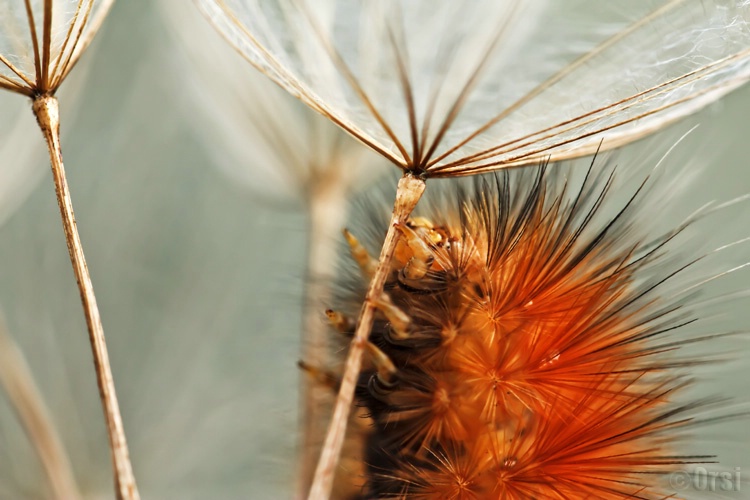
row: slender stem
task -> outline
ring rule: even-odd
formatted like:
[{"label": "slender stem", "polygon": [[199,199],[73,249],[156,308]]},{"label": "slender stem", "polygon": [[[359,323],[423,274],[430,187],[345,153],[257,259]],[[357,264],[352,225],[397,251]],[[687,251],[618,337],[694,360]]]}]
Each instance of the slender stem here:
[{"label": "slender stem", "polygon": [[39,390],[22,352],[8,333],[4,322],[0,317],[0,383],[8,396],[9,400],[19,419],[41,462],[48,479],[53,498],[59,500],[72,500],[81,498],[68,456]]},{"label": "slender stem", "polygon": [[426,185],[422,179],[406,174],[399,182],[391,220],[380,255],[378,266],[370,284],[361,310],[356,329],[347,358],[344,372],[332,419],[330,423],[308,500],[325,500],[329,498],[339,457],[343,444],[348,420],[360,371],[364,351],[374,319],[374,303],[381,295],[390,270],[390,266],[400,234],[395,227],[405,223],[424,191]]},{"label": "slender stem", "polygon": [[[331,305],[331,280],[337,260],[335,243],[345,221],[346,179],[342,176],[323,176],[312,186],[309,196],[309,217],[308,257],[304,306],[302,349],[301,358],[308,363],[320,367],[328,366],[328,339],[330,332],[328,325],[322,318],[322,311]],[[330,388],[315,382],[307,373],[301,373],[301,404],[302,412],[300,426],[301,431],[298,492],[298,498],[304,498],[308,493],[324,436],[326,417],[333,399]]]},{"label": "slender stem", "polygon": [[116,396],[103,330],[94,292],[78,232],[64,169],[59,138],[59,115],[57,99],[53,96],[43,95],[36,98],[33,103],[33,109],[48,146],[54,182],[64,230],[71,261],[79,289],[91,343],[98,386],[108,432],[115,477],[116,494],[119,500],[139,500],[139,496],[131,465],[119,407]]}]

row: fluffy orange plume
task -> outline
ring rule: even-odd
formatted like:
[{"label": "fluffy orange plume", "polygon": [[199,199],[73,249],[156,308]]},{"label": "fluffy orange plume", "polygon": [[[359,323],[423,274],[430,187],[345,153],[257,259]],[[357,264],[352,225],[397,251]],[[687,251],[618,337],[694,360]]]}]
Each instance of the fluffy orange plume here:
[{"label": "fluffy orange plume", "polygon": [[[575,190],[562,167],[499,173],[428,201],[428,207],[402,227],[383,303],[370,338],[372,358],[360,378],[358,397],[374,423],[365,450],[367,481],[360,498],[476,499],[674,498],[661,476],[687,464],[708,461],[711,457],[679,456],[680,429],[691,422],[691,410],[710,402],[678,403],[674,397],[687,383],[683,368],[696,361],[676,354],[681,342],[673,342],[675,331],[691,321],[683,312],[684,299],[661,295],[661,287],[687,266],[665,256],[665,249],[682,228],[651,241],[639,225],[639,206],[649,189],[648,180],[615,210],[607,202],[613,185],[613,168],[593,168]],[[357,277],[342,298],[346,314],[355,315],[365,278]]]}]

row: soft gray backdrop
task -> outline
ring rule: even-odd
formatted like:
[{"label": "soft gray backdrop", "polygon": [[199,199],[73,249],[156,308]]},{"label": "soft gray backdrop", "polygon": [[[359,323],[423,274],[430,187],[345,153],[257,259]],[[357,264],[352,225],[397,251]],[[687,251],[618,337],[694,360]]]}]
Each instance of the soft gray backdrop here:
[{"label": "soft gray backdrop", "polygon": [[[266,206],[212,167],[207,148],[183,117],[190,111],[180,88],[182,74],[175,72],[168,39],[152,1],[119,0],[84,62],[90,72],[75,116],[63,115],[63,148],[78,221],[101,310],[136,474],[144,498],[287,498],[292,491],[296,421],[299,337],[306,234],[304,216],[296,207]],[[43,169],[42,180],[0,229],[0,303],[10,330],[25,351],[70,452],[83,490],[92,497],[111,498],[110,465],[83,318],[64,242],[51,180]],[[698,155],[712,162],[704,181],[697,183],[695,198],[725,200],[750,192],[750,169],[747,127],[750,110],[750,88],[739,90],[690,121],[701,125],[691,137]],[[0,404],[0,498],[42,498],[39,467],[4,400]],[[749,465],[750,431],[742,424],[722,433],[730,465]],[[734,364],[715,380],[715,387],[747,399],[750,360]],[[750,235],[747,210],[734,210],[723,242]],[[39,168],[46,168],[46,158],[38,156]],[[744,492],[726,498],[748,498]],[[737,278],[744,288],[747,276]],[[737,350],[748,354],[744,343]]]}]

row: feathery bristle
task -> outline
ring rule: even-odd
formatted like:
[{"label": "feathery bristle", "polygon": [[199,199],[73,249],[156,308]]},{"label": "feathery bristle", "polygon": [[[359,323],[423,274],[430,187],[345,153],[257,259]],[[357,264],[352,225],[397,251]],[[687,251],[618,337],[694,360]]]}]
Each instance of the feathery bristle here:
[{"label": "feathery bristle", "polygon": [[[663,488],[661,477],[684,464],[710,461],[710,456],[680,456],[680,429],[691,423],[691,411],[711,400],[686,404],[675,397],[689,382],[683,369],[696,361],[674,352],[673,332],[693,320],[685,311],[686,299],[661,293],[664,285],[689,264],[665,257],[665,250],[685,226],[654,239],[642,228],[640,208],[653,184],[647,179],[613,211],[614,168],[596,163],[576,187],[565,166],[512,171],[478,179],[429,200],[426,207],[403,228],[385,293],[370,340],[396,367],[395,377],[381,378],[375,362],[362,371],[358,392],[360,404],[368,410],[374,424],[364,457],[368,469],[363,498],[397,497],[434,499],[667,498],[674,493]],[[366,279],[363,275],[342,300],[355,311]]]}]

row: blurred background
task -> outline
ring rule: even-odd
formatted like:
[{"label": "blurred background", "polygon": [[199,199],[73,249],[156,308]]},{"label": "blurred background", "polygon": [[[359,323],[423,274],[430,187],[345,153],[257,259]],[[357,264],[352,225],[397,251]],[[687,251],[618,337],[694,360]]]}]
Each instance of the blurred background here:
[{"label": "blurred background", "polygon": [[[189,2],[167,4],[145,0],[117,1],[104,27],[74,73],[80,81],[66,82],[61,93],[64,155],[79,227],[101,311],[136,476],[144,498],[175,499],[290,498],[293,492],[298,398],[297,391],[308,219],[301,199],[262,196],[222,170],[214,139],[208,140],[192,120],[206,104],[197,101],[189,67],[163,14],[196,8]],[[66,249],[43,143],[25,99],[2,95],[0,118],[25,116],[27,135],[3,149],[2,168],[26,169],[0,212],[0,304],[8,329],[24,353],[63,438],[81,488],[88,499],[112,497],[110,462],[84,321]],[[750,193],[747,132],[750,113],[750,89],[742,88],[663,135],[670,141],[698,123],[685,145],[706,167],[665,224],[672,225],[711,199],[721,202]],[[41,467],[7,401],[0,396],[0,498],[45,498]],[[718,447],[727,466],[746,466],[750,478],[750,430],[742,423],[730,423],[715,434],[699,436]],[[745,382],[750,376],[750,356],[710,372],[705,392],[721,392],[750,400]],[[713,220],[704,240],[724,243],[750,236],[750,215],[745,205]],[[746,328],[746,301],[720,320],[736,329]],[[747,276],[731,276],[733,289],[746,288]],[[260,178],[269,192],[281,190],[277,180]],[[740,339],[734,349],[747,355],[747,340]],[[749,260],[747,250],[732,257],[739,263]],[[750,498],[744,492],[727,494],[726,498]]]}]

